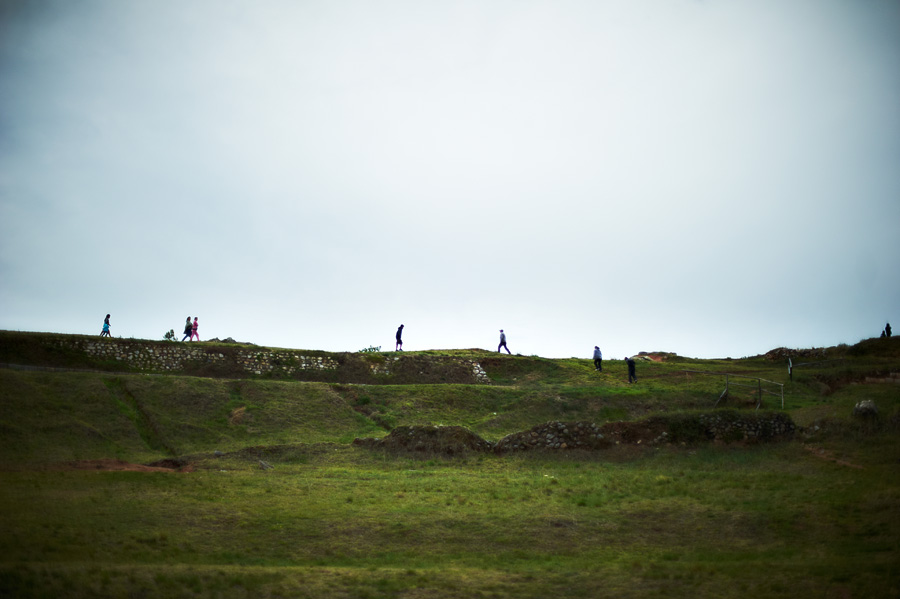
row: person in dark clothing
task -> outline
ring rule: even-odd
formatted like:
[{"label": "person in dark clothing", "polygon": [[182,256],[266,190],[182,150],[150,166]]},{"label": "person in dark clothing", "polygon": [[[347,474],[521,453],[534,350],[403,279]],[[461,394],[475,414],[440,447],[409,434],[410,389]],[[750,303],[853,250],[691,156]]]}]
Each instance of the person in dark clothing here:
[{"label": "person in dark clothing", "polygon": [[404,326],[402,323],[397,330],[396,334],[396,338],[395,351],[402,351],[402,334]]},{"label": "person in dark clothing", "polygon": [[504,332],[501,328],[500,333],[500,343],[498,346],[498,354],[501,350],[501,348],[505,348],[508,353],[508,354],[512,354],[508,348],[506,341],[506,337]]},{"label": "person in dark clothing", "polygon": [[628,373],[629,383],[637,382],[637,379],[635,369],[635,363],[633,359],[629,357],[624,358],[628,368]]},{"label": "person in dark clothing", "polygon": [[596,371],[602,371],[602,353],[598,346],[595,346],[593,354],[593,359]]},{"label": "person in dark clothing", "polygon": [[891,327],[889,323],[886,323],[886,325],[884,331],[885,335],[889,338],[891,337],[892,333]]},{"label": "person in dark clothing", "polygon": [[182,338],[182,342],[189,338],[192,333],[192,327],[191,318],[189,315],[186,320],[184,331],[184,337]]}]

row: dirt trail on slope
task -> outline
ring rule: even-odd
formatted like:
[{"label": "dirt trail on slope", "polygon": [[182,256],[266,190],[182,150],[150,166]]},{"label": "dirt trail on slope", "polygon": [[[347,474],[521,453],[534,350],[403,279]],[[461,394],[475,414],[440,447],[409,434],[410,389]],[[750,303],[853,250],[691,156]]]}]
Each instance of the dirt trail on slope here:
[{"label": "dirt trail on slope", "polygon": [[96,460],[85,460],[69,462],[61,465],[54,469],[69,470],[121,471],[150,472],[193,472],[193,467],[175,460],[162,460],[149,465],[136,464],[116,459],[98,459]]}]

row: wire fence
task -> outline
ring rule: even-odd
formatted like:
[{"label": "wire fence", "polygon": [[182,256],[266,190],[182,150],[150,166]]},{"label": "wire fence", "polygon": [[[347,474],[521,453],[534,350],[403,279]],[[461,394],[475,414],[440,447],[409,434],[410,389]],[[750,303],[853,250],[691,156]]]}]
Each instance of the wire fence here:
[{"label": "wire fence", "polygon": [[[728,397],[730,389],[737,388],[742,388],[754,390],[757,398],[756,410],[758,411],[762,404],[764,395],[770,395],[776,397],[780,397],[781,404],[781,408],[784,409],[784,384],[756,377],[727,373],[704,371],[688,370],[684,370],[687,379],[693,374],[724,377],[724,389],[715,403],[713,407],[717,407],[719,403]],[[749,383],[745,381],[754,381],[754,383]]]}]

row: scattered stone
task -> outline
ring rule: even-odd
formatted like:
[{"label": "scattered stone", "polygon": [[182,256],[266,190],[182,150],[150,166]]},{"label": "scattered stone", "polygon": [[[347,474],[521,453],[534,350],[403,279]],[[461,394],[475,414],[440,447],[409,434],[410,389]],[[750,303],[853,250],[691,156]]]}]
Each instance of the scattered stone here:
[{"label": "scattered stone", "polygon": [[856,404],[853,410],[853,415],[862,418],[877,418],[878,414],[878,408],[874,401],[870,400],[862,400]]}]

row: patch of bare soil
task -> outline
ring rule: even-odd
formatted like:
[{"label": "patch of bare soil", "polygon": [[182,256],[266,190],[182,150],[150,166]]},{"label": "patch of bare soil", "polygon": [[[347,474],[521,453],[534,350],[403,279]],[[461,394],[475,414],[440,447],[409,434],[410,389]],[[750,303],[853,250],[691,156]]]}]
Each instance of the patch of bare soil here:
[{"label": "patch of bare soil", "polygon": [[864,467],[860,465],[852,463],[848,461],[837,458],[832,451],[810,445],[804,445],[804,449],[808,451],[814,456],[824,460],[833,462],[840,465],[856,469],[863,469]]},{"label": "patch of bare soil", "polygon": [[231,411],[228,419],[230,425],[240,425],[250,423],[253,419],[252,414],[248,413],[245,406],[241,406]]},{"label": "patch of bare soil", "polygon": [[63,465],[62,469],[67,470],[124,471],[149,472],[190,472],[194,469],[188,464],[180,460],[161,460],[148,465],[136,464],[116,459],[100,459],[96,460],[86,460],[70,462]]}]

